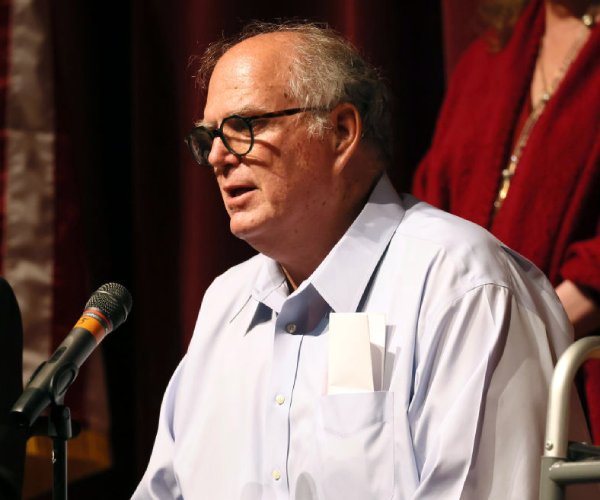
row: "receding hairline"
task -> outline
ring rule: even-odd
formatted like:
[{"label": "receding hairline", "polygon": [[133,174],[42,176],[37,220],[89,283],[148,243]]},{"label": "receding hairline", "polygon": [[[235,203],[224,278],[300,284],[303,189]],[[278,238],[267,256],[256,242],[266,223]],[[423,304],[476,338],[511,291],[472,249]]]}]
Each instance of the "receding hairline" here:
[{"label": "receding hairline", "polygon": [[279,59],[291,61],[296,52],[296,48],[298,42],[294,43],[295,38],[298,41],[303,38],[301,33],[283,32],[270,32],[255,35],[240,41],[227,48],[216,60],[213,69],[218,65],[221,60],[227,56],[235,55],[239,52],[243,54],[247,51],[252,54],[258,49],[276,55]]},{"label": "receding hairline", "polygon": [[[243,46],[247,43],[254,43],[258,40],[272,38],[279,39],[292,50],[288,52],[290,62],[294,62],[291,56],[300,54],[302,50],[299,46],[303,44],[310,44],[311,40],[318,38],[342,41],[351,47],[358,55],[360,51],[350,42],[342,37],[340,33],[330,27],[325,23],[314,22],[294,21],[279,23],[273,23],[257,21],[251,21],[238,35],[231,37],[225,37],[209,45],[203,55],[189,59],[191,64],[198,64],[199,69],[195,75],[196,84],[200,87],[206,89],[216,65],[225,55],[235,49]],[[282,52],[282,47],[277,46],[277,51]],[[298,43],[293,43],[295,38]]]},{"label": "receding hairline", "polygon": [[278,60],[277,62],[284,64],[289,63],[286,67],[277,66],[277,72],[282,73],[286,71],[292,71],[292,65],[294,57],[298,55],[297,48],[299,40],[303,41],[307,38],[301,32],[283,31],[281,32],[274,32],[260,33],[244,39],[228,47],[216,60],[208,76],[208,80],[212,79],[212,74],[222,59],[244,55],[248,53],[252,54],[258,49],[262,49],[266,52],[260,55],[263,59],[264,55],[275,56]]},{"label": "receding hairline", "polygon": [[234,48],[247,42],[258,41],[271,38],[281,38],[283,42],[289,44],[293,38],[306,38],[306,34],[302,32],[298,31],[271,31],[273,32],[258,33],[243,39],[238,42],[233,44],[229,48],[226,52]]}]

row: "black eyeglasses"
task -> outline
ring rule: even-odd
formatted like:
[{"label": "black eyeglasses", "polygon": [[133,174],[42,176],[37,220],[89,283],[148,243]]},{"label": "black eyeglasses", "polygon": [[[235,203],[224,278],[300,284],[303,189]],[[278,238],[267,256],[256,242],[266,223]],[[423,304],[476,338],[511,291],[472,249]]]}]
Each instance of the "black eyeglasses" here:
[{"label": "black eyeglasses", "polygon": [[219,136],[228,151],[238,156],[245,156],[252,150],[254,143],[253,121],[260,119],[267,119],[291,115],[303,112],[323,111],[319,108],[293,108],[251,116],[232,115],[224,118],[218,128],[212,129],[202,126],[196,127],[186,136],[185,141],[197,163],[202,166],[211,166],[208,159],[214,139]]}]

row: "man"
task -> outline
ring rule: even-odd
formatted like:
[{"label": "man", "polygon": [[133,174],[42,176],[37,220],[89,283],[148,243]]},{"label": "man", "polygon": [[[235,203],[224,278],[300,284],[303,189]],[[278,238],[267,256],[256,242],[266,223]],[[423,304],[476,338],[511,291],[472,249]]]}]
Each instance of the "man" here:
[{"label": "man", "polygon": [[[548,385],[556,358],[571,340],[568,322],[551,287],[539,271],[480,228],[394,191],[384,171],[389,162],[389,110],[384,86],[374,70],[336,33],[312,25],[280,25],[256,26],[233,42],[214,45],[204,58],[203,75],[210,79],[204,117],[187,140],[198,162],[212,167],[229,216],[231,231],[259,251],[259,255],[225,273],[212,284],[204,298],[193,339],[166,392],[157,437],[148,469],[132,498],[139,499],[407,499],[411,498],[536,499]],[[371,378],[371,391],[344,381],[364,369],[365,352],[352,325],[365,315],[349,315],[349,327],[333,333],[334,313],[384,314],[384,363],[378,369],[375,349],[368,369],[383,375]]]}]

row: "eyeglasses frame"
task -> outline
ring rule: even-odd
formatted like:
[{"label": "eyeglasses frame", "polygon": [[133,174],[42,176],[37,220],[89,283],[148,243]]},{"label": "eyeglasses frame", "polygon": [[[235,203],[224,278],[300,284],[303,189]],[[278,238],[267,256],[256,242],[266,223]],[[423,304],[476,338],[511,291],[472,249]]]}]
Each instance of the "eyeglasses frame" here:
[{"label": "eyeglasses frame", "polygon": [[[195,161],[201,166],[213,166],[206,160],[201,162],[198,157],[194,152],[193,144],[194,134],[198,131],[206,132],[213,141],[216,137],[220,138],[227,150],[231,153],[238,157],[244,157],[252,151],[254,144],[254,132],[252,122],[259,119],[267,119],[293,115],[304,112],[326,111],[322,108],[290,108],[285,110],[275,111],[257,115],[247,116],[236,114],[225,117],[217,128],[213,129],[203,126],[198,126],[191,129],[184,139],[184,141],[190,150]],[[223,126],[227,121],[234,118],[240,119],[246,124],[250,132],[250,144],[247,151],[243,153],[239,153],[233,150],[228,141],[223,133]]]}]

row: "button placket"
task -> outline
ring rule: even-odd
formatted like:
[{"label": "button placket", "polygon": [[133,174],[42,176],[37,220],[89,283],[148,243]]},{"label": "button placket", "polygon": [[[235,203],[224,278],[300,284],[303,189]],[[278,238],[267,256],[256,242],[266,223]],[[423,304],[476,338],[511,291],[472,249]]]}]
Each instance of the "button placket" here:
[{"label": "button placket", "polygon": [[268,460],[264,465],[270,481],[282,495],[288,494],[287,468],[289,437],[289,414],[291,401],[293,396],[292,392],[296,377],[297,367],[303,336],[299,335],[289,335],[290,331],[298,332],[297,323],[293,318],[288,317],[286,322],[280,314],[274,337],[273,358],[270,387],[270,403],[267,413],[267,427],[269,431],[269,453],[264,457]]}]

